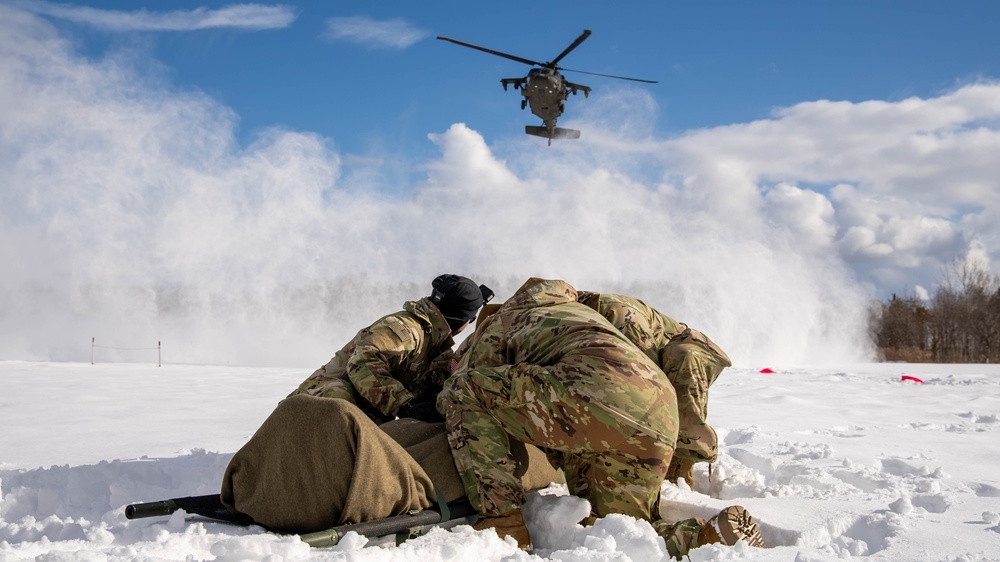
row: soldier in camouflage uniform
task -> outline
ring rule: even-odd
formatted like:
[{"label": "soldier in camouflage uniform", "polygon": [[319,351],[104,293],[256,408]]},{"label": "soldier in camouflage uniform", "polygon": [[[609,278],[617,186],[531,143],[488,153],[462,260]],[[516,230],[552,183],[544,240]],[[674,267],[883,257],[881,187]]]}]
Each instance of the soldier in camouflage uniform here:
[{"label": "soldier in camouflage uniform", "polygon": [[404,310],[384,317],[362,330],[325,365],[319,368],[288,396],[306,394],[323,397],[345,399],[357,405],[376,423],[383,423],[398,417],[411,417],[429,422],[442,421],[433,402],[454,365],[453,337],[464,329],[475,317],[486,295],[492,296],[492,292],[467,278],[456,275],[441,275],[432,282],[432,296],[404,303]]},{"label": "soldier in camouflage uniform", "polygon": [[679,435],[667,479],[675,483],[682,476],[689,484],[693,484],[693,465],[698,462],[714,463],[718,456],[718,439],[715,431],[707,422],[708,390],[724,369],[732,364],[725,352],[702,333],[659,312],[641,300],[626,296],[580,291],[577,296],[580,301],[600,313],[661,368],[670,381],[677,395],[679,422]]},{"label": "soldier in camouflage uniform", "polygon": [[724,541],[732,537],[726,521],[743,516],[745,509],[712,526],[697,518],[670,525],[659,519],[659,491],[671,459],[678,428],[675,392],[656,364],[594,310],[578,302],[575,289],[563,281],[531,279],[478,327],[438,400],[438,408],[445,413],[449,443],[470,502],[481,513],[476,529],[495,528],[499,534],[514,537],[523,548],[531,543],[521,510],[526,494],[517,476],[516,442],[522,442],[560,453],[570,492],[590,500],[593,518],[617,512],[650,521],[666,541],[671,554],[679,557],[695,546],[716,539],[703,529],[721,527]]}]

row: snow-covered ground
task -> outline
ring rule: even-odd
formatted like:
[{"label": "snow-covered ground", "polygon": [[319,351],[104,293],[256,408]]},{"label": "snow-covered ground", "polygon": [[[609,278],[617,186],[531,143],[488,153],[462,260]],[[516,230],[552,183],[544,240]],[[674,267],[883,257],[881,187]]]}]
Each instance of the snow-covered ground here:
[{"label": "snow-covered ground", "polygon": [[[351,536],[336,548],[312,549],[297,539],[182,516],[127,521],[122,510],[127,503],[217,492],[229,456],[244,443],[280,400],[309,373],[301,369],[2,361],[0,369],[0,560],[192,560],[509,561],[536,559],[651,562],[666,556],[649,525],[623,517],[608,517],[587,530],[572,522],[588,510],[575,498],[555,494],[533,497],[527,512],[537,551],[531,556],[488,532],[474,532],[467,526],[435,531],[397,547],[362,547],[366,540]],[[727,370],[712,389],[711,417],[724,446],[711,483],[703,464],[696,469],[694,489],[664,485],[662,507],[665,518],[707,516],[734,502],[747,506],[759,520],[771,549],[707,546],[692,552],[690,560],[747,560],[809,562],[841,559],[972,562],[1000,559],[1000,365],[863,364],[760,372],[761,367]],[[925,382],[901,381],[904,374]]]}]

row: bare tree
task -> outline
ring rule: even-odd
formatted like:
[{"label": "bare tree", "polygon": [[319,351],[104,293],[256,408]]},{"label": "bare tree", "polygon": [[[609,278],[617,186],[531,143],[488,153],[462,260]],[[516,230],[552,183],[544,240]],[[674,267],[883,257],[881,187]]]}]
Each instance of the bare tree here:
[{"label": "bare tree", "polygon": [[931,315],[927,308],[915,297],[900,298],[894,293],[888,302],[882,304],[879,325],[875,331],[876,337],[876,344],[885,360],[894,361],[927,362],[932,360],[930,349],[930,325]]},{"label": "bare tree", "polygon": [[934,299],[935,325],[940,342],[940,360],[948,362],[1000,362],[1000,318],[996,313],[994,301],[1000,298],[1000,278],[989,270],[984,262],[974,259],[955,260],[948,269]]},{"label": "bare tree", "polygon": [[957,259],[947,268],[935,295],[927,304],[914,297],[901,298],[894,294],[887,302],[876,305],[870,313],[870,331],[884,360],[898,360],[915,362],[928,361],[947,363],[1000,362],[1000,277],[991,271],[984,262],[973,259]]}]

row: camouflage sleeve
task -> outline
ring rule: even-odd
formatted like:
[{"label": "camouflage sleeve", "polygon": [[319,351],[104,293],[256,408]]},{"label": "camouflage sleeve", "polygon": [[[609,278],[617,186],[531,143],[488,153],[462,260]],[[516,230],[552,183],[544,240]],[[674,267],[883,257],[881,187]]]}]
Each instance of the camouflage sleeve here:
[{"label": "camouflage sleeve", "polygon": [[477,328],[477,332],[465,340],[459,348],[458,358],[459,362],[456,370],[460,371],[472,368],[500,366],[509,363],[506,353],[503,324],[500,315],[496,314],[487,318],[482,326]]},{"label": "camouflage sleeve", "polygon": [[666,340],[669,340],[681,334],[688,329],[687,325],[672,318],[658,311],[656,313],[656,320],[659,326],[657,327],[662,334],[664,334]]},{"label": "camouflage sleeve", "polygon": [[661,352],[660,366],[675,389],[680,426],[675,456],[696,462],[716,462],[718,455],[718,438],[716,432],[707,422],[710,387],[728,363],[706,346],[704,335],[691,329],[672,340]]},{"label": "camouflage sleeve", "polygon": [[444,382],[451,376],[457,365],[457,358],[455,352],[450,349],[446,349],[430,362],[426,371],[419,376],[419,383],[416,388],[410,390],[422,398],[429,397],[433,397],[440,393],[443,388]]},{"label": "camouflage sleeve", "polygon": [[421,334],[408,329],[402,321],[395,317],[389,316],[372,326],[368,330],[359,340],[346,368],[347,376],[359,394],[385,415],[393,416],[401,405],[414,397],[396,377],[392,374],[404,368],[412,361],[419,348]]},{"label": "camouflage sleeve", "polygon": [[601,312],[600,305],[600,298],[601,294],[599,293],[588,291],[577,291],[577,301],[587,306],[600,313]]},{"label": "camouflage sleeve", "polygon": [[467,353],[471,347],[475,339],[474,335],[470,335],[461,342],[458,347],[454,352],[454,354],[456,361],[459,361],[463,355]]}]

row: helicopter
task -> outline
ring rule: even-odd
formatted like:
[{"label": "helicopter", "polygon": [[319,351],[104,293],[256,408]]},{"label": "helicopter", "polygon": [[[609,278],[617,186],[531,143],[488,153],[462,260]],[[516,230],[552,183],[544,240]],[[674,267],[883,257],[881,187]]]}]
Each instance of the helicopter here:
[{"label": "helicopter", "polygon": [[550,146],[552,139],[580,139],[580,131],[556,127],[557,119],[564,113],[565,101],[571,92],[573,96],[582,91],[586,99],[592,88],[579,84],[569,82],[559,71],[565,71],[646,83],[657,83],[657,81],[568,69],[557,66],[559,62],[592,34],[591,30],[584,30],[582,34],[553,60],[543,63],[501,52],[443,36],[436,36],[439,39],[533,66],[526,76],[519,78],[502,78],[501,83],[505,91],[511,86],[522,92],[521,108],[530,107],[531,113],[542,119],[543,126],[525,126],[525,134],[547,138]]}]

